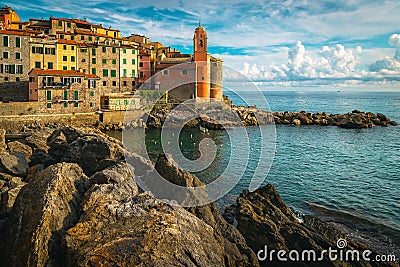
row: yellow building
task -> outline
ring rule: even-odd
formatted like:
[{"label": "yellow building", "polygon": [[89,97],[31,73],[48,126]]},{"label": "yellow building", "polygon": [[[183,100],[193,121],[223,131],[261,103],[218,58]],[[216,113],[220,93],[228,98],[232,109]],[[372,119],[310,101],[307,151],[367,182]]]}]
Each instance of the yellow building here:
[{"label": "yellow building", "polygon": [[57,69],[60,70],[78,70],[78,50],[77,50],[79,47],[77,42],[71,40],[67,40],[59,39],[57,45]]},{"label": "yellow building", "polygon": [[131,91],[137,88],[137,82],[136,78],[138,74],[138,62],[137,57],[138,55],[138,51],[137,47],[127,46],[119,46],[120,62],[120,69],[121,91]]},{"label": "yellow building", "polygon": [[30,69],[36,68],[47,69],[57,69],[57,39],[53,38],[48,38],[41,36],[30,36],[30,50],[29,54],[30,64]]}]

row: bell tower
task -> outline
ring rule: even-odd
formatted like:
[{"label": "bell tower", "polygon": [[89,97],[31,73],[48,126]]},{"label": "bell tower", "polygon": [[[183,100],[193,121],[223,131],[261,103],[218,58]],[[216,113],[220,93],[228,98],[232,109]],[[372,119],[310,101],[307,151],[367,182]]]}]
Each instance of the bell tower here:
[{"label": "bell tower", "polygon": [[210,57],[207,50],[208,48],[208,39],[206,31],[204,27],[199,22],[199,26],[195,29],[194,36],[193,41],[194,39],[194,61],[196,65],[196,98],[203,98],[207,99],[210,98]]}]

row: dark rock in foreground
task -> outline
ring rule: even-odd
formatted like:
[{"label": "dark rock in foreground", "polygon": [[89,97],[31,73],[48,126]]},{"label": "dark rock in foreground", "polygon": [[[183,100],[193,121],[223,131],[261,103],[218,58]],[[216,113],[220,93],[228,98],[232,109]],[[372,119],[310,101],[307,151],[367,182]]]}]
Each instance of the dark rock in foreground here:
[{"label": "dark rock in foreground", "polygon": [[[283,201],[273,185],[269,184],[264,187],[260,188],[253,192],[245,191],[238,197],[235,205],[228,207],[224,215],[230,223],[236,223],[238,229],[244,236],[249,246],[257,253],[261,250],[264,251],[266,245],[269,251],[285,250],[288,254],[292,249],[301,252],[305,250],[314,250],[318,258],[322,251],[329,248],[338,249],[337,242],[340,239],[345,239],[347,243],[346,249],[353,250],[363,251],[368,249],[365,245],[348,239],[346,235],[337,230],[330,225],[314,217],[309,216],[305,216],[303,223],[295,216],[287,205]],[[323,261],[310,261],[296,262],[290,261],[286,262],[278,261],[275,253],[272,262],[269,257],[264,261],[260,262],[260,266],[393,266],[382,263],[359,261],[330,261],[326,253]],[[372,254],[369,258],[373,259],[376,254]],[[259,255],[264,256],[263,252]]]}]

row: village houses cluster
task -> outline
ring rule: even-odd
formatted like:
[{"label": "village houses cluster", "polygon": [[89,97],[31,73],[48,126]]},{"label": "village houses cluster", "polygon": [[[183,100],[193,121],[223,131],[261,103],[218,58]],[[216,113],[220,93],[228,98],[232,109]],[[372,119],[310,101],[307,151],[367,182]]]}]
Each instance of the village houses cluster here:
[{"label": "village houses cluster", "polygon": [[[7,6],[0,9],[0,101],[39,101],[39,113],[50,113],[94,112],[100,110],[123,110],[140,108],[140,95],[136,93],[138,88],[157,72],[190,81],[185,76],[195,75],[196,83],[190,83],[183,93],[187,98],[209,98],[222,99],[222,60],[212,57],[207,51],[207,35],[205,29],[200,24],[196,29],[194,35],[194,54],[186,54],[157,42],[152,42],[145,35],[133,34],[124,38],[119,30],[90,23],[85,19],[63,18],[31,19],[27,22],[22,22],[17,13],[11,8]],[[180,69],[178,73],[168,73],[167,68],[179,64],[187,64],[189,69]],[[159,82],[154,82],[151,89],[168,89]]]}]

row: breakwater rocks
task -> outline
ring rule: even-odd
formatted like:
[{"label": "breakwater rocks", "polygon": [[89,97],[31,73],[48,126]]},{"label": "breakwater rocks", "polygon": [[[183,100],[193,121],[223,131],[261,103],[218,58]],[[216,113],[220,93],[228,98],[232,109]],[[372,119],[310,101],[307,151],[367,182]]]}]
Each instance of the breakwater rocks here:
[{"label": "breakwater rocks", "polygon": [[374,126],[395,126],[399,125],[394,121],[391,121],[388,117],[383,114],[379,113],[375,114],[371,112],[363,112],[358,110],[354,110],[350,113],[342,114],[327,114],[326,112],[318,113],[314,113],[302,111],[300,112],[275,112],[273,113],[276,124],[293,125],[309,125],[332,126],[337,126],[343,128],[349,129],[353,129],[370,128]]},{"label": "breakwater rocks", "polygon": [[[136,182],[138,178],[150,178],[156,170],[172,183],[184,186],[199,186],[203,184],[196,176],[179,168],[168,155],[160,155],[155,165],[135,154],[125,150],[120,142],[103,134],[98,129],[80,129],[66,127],[54,130],[38,132],[22,140],[9,143],[4,142],[4,131],[0,131],[0,266],[7,266],[250,266],[261,266],[256,256],[258,247],[269,245],[273,248],[310,248],[321,249],[333,244],[334,238],[346,236],[316,218],[305,219],[303,224],[296,219],[272,186],[268,185],[252,193],[244,191],[235,204],[223,217],[213,203],[187,209],[159,201],[150,193],[141,191]],[[373,262],[326,262],[325,266],[378,266]],[[364,249],[363,245],[349,241],[351,248]],[[124,162],[126,157],[134,166]]]}]

